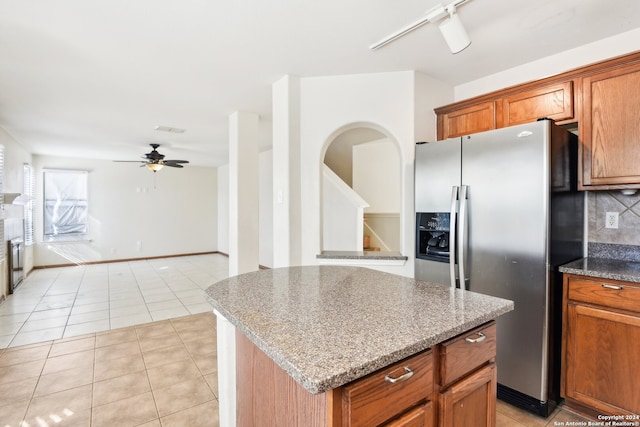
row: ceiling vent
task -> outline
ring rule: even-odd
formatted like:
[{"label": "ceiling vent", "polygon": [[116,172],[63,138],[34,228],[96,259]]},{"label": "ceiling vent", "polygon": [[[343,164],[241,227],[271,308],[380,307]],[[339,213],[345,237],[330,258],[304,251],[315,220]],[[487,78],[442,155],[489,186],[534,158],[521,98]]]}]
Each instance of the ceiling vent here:
[{"label": "ceiling vent", "polygon": [[175,133],[180,134],[185,132],[187,130],[183,129],[174,127],[164,126],[162,126],[158,125],[160,126],[155,126],[155,130],[164,132]]}]

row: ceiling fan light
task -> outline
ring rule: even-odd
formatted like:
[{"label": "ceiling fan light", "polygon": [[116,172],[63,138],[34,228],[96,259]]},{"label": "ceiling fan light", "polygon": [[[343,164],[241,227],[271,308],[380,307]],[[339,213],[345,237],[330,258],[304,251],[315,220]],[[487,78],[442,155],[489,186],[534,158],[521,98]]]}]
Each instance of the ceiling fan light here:
[{"label": "ceiling fan light", "polygon": [[156,172],[160,170],[165,166],[159,163],[148,163],[146,164],[147,168],[148,168],[155,173]]},{"label": "ceiling fan light", "polygon": [[454,13],[451,13],[450,17],[440,24],[439,28],[449,48],[453,54],[459,53],[471,44],[471,41],[458,15]]}]

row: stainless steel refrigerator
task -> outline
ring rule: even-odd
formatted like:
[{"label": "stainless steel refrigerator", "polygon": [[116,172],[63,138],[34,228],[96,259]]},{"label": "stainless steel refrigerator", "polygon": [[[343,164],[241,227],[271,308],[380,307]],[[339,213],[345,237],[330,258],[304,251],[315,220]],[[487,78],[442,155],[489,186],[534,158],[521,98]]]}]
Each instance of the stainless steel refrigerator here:
[{"label": "stainless steel refrigerator", "polygon": [[546,417],[559,401],[559,390],[562,280],[557,266],[583,256],[583,233],[584,197],[577,189],[577,142],[575,136],[547,119],[536,122],[437,142],[416,144],[415,169],[416,253],[415,277],[419,279],[433,281],[515,301],[515,309],[497,320],[498,338],[497,362],[498,374],[498,398]]}]

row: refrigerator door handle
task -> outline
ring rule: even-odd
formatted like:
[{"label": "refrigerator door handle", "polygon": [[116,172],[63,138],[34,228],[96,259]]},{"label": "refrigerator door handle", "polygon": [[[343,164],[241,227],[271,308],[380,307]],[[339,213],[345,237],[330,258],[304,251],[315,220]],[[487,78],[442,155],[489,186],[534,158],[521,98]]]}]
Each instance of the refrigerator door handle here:
[{"label": "refrigerator door handle", "polygon": [[450,225],[449,246],[450,244],[449,253],[450,283],[452,288],[456,288],[456,273],[455,269],[456,249],[456,227],[457,205],[459,186],[453,186],[452,189],[450,213]]},{"label": "refrigerator door handle", "polygon": [[460,188],[460,196],[459,194],[460,203],[458,229],[457,231],[458,235],[458,263],[459,273],[460,289],[467,289],[466,282],[465,265],[466,261],[465,258],[467,221],[468,211],[467,196],[468,198],[468,186],[462,185]]}]

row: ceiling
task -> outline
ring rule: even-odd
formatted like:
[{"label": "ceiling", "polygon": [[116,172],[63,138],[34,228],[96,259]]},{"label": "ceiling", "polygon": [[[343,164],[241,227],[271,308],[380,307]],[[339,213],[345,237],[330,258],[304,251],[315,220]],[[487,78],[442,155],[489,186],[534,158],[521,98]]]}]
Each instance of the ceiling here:
[{"label": "ceiling", "polygon": [[[473,43],[458,55],[451,55],[435,24],[428,24],[375,52],[368,49],[370,45],[423,17],[439,0],[244,0],[230,1],[208,0],[113,0],[105,1],[69,0],[0,0],[0,125],[32,153],[102,159],[135,160],[150,150],[148,143],[161,143],[160,151],[169,158],[188,159],[192,164],[215,166],[228,163],[228,117],[237,110],[260,114],[260,147],[271,146],[271,84],[287,73],[304,77],[409,70],[418,70],[451,85],[460,84],[597,40],[640,27],[640,1],[629,0],[471,0],[457,9]],[[187,129],[184,134],[162,133],[153,129],[158,125]]]}]

